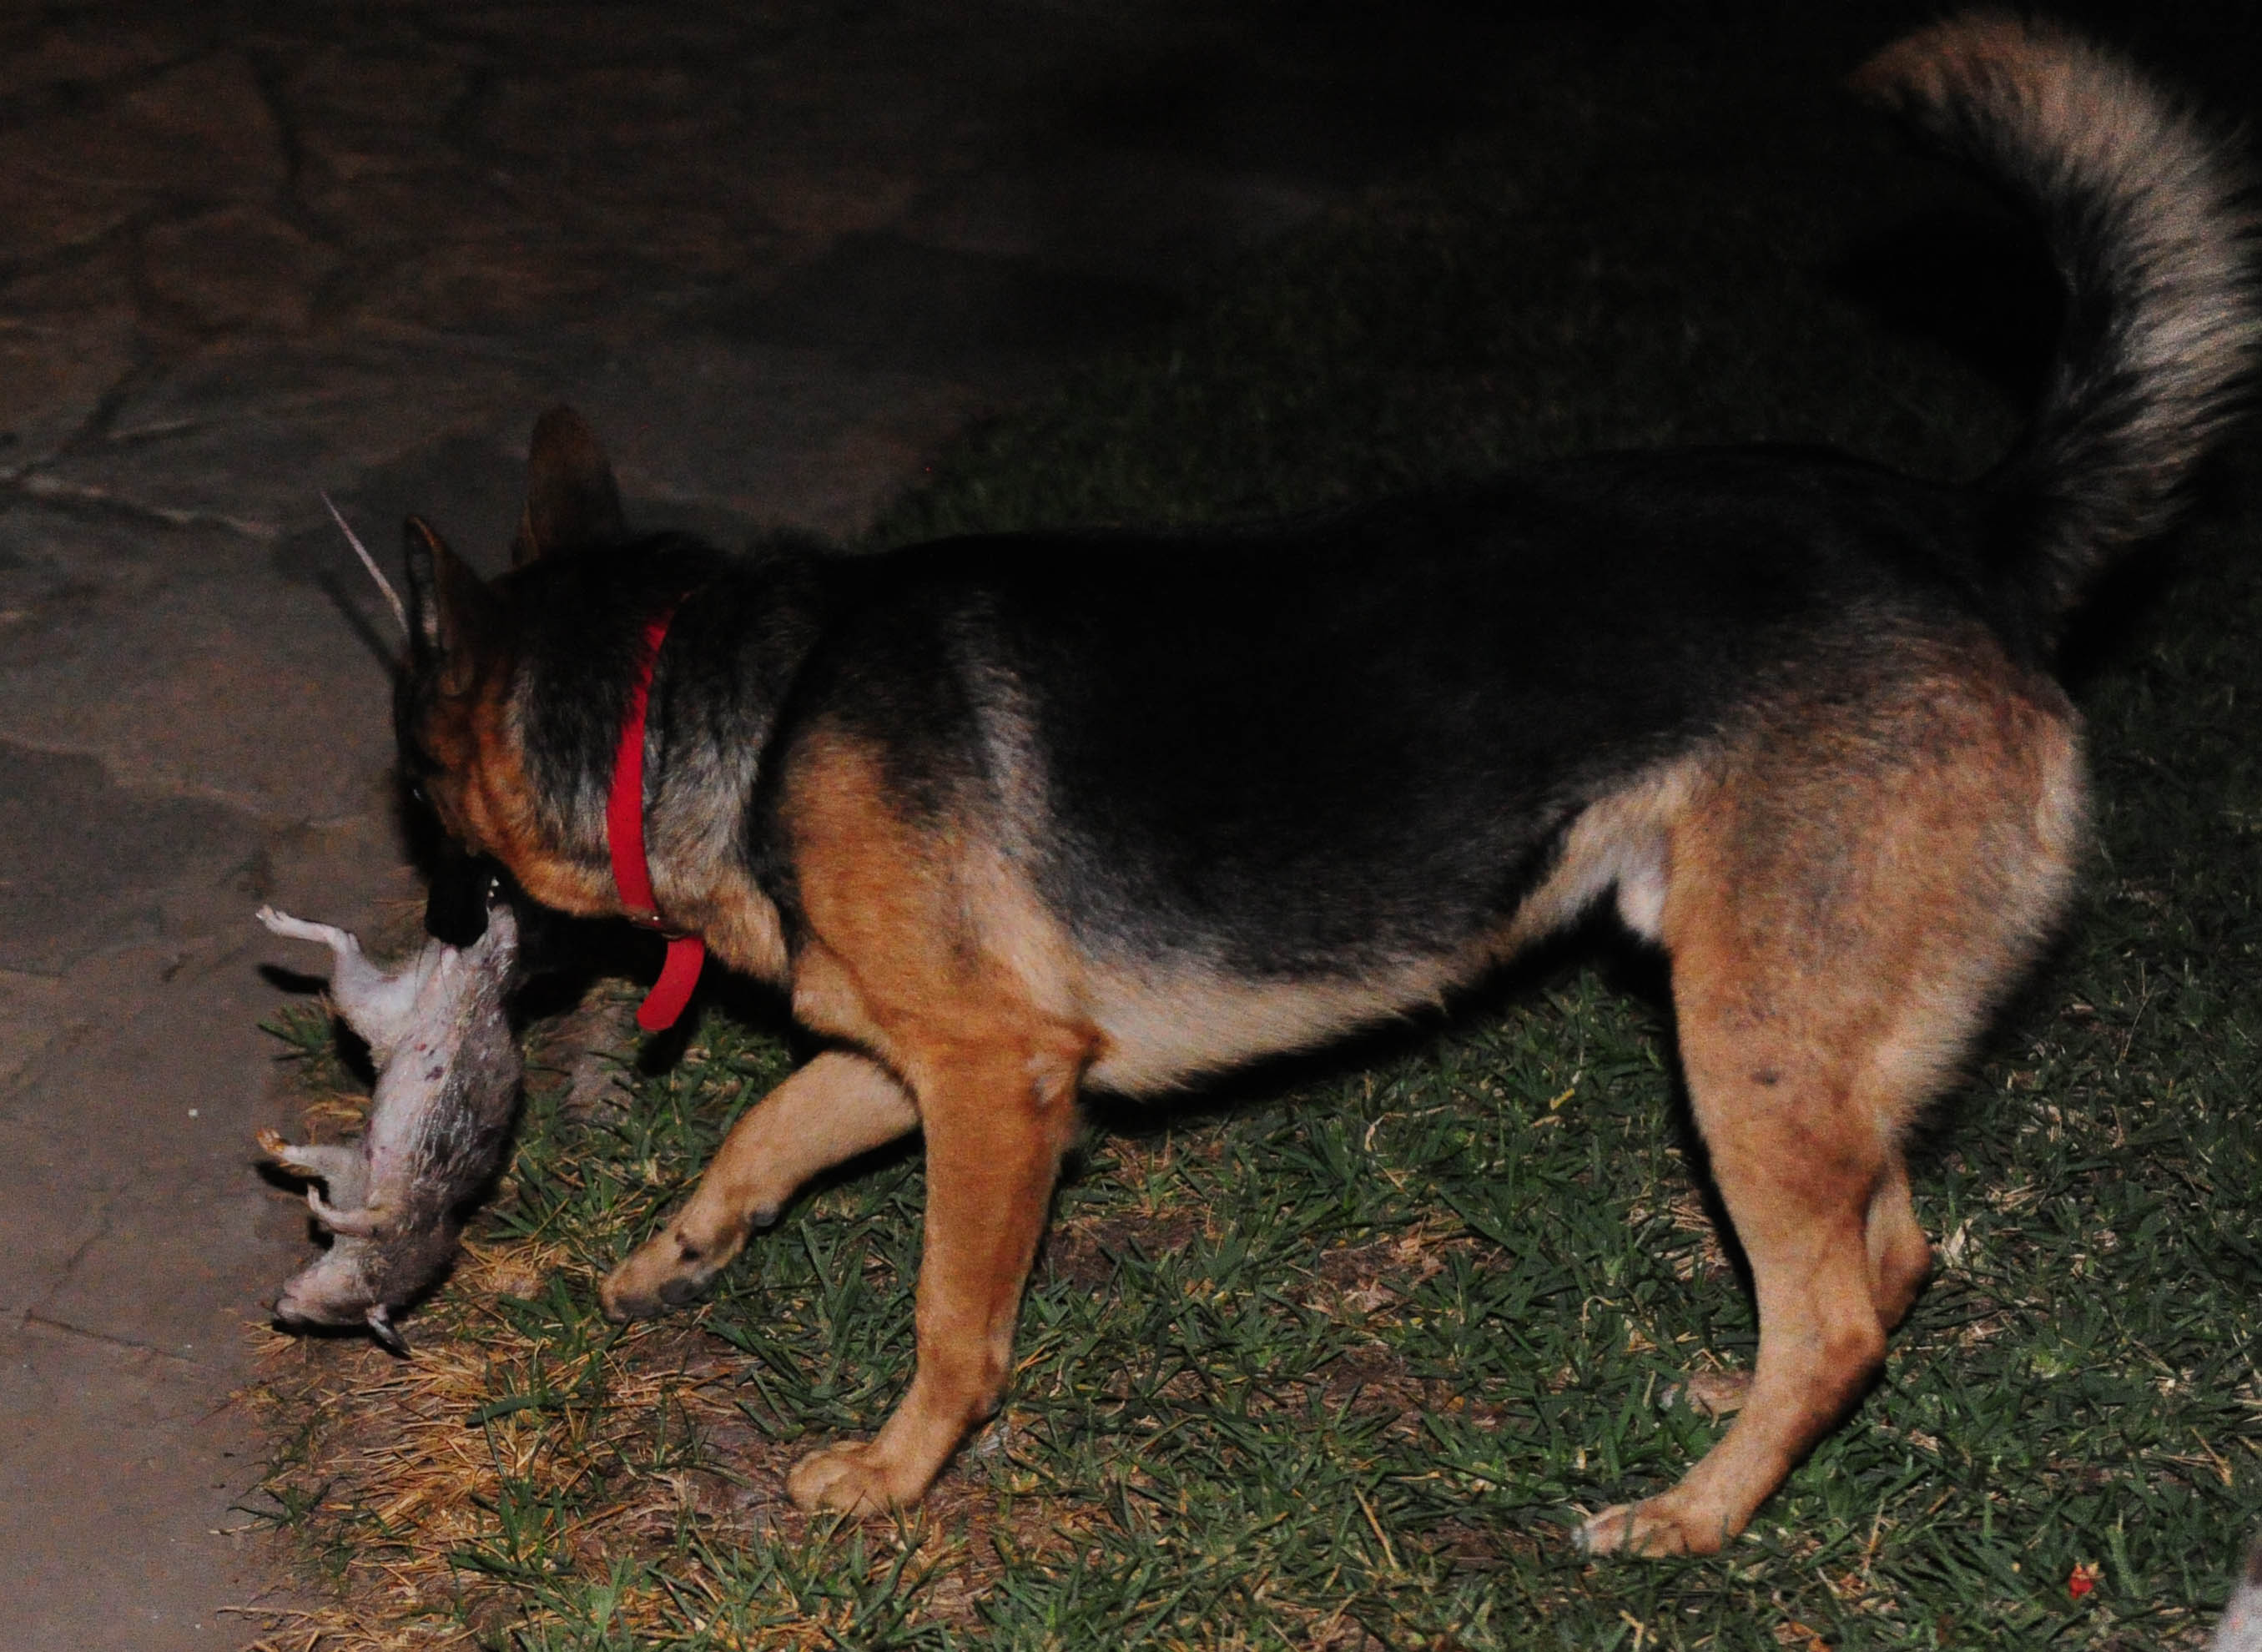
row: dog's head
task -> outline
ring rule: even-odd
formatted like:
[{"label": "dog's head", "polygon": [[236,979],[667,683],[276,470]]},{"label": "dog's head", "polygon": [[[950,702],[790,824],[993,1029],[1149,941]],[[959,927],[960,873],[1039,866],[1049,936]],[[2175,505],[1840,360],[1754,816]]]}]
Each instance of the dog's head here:
[{"label": "dog's head", "polygon": [[429,810],[449,840],[436,873],[430,921],[438,934],[459,904],[443,898],[457,884],[485,890],[481,859],[502,864],[533,898],[559,910],[597,915],[617,910],[600,838],[592,843],[576,797],[537,776],[540,755],[529,742],[530,660],[543,649],[558,652],[544,618],[567,594],[545,588],[545,564],[594,557],[628,540],[614,473],[589,427],[568,408],[545,414],[536,427],[529,459],[528,496],[511,554],[512,568],[492,583],[483,580],[426,522],[411,516],[406,527],[409,638],[393,703],[400,776],[416,805]]}]

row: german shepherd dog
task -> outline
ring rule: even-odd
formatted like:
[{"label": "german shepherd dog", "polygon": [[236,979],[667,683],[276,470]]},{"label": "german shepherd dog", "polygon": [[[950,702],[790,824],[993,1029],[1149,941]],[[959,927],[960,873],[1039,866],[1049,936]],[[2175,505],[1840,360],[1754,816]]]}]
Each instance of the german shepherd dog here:
[{"label": "german shepherd dog", "polygon": [[2262,328],[2239,170],[2200,119],[2115,58],[2050,25],[1985,15],[1934,25],[1884,51],[1854,83],[2038,213],[2068,291],[2066,325],[2031,432],[1977,484],[1934,485],[1826,451],[1765,448],[1590,457],[1307,520],[1154,537],[1077,531],[962,538],[860,557],[774,545],[733,558],[681,535],[630,536],[595,439],[564,408],[537,426],[514,567],[489,585],[412,521],[413,636],[396,705],[403,773],[465,849],[501,862],[530,899],[578,915],[624,913],[608,859],[607,796],[627,705],[649,681],[641,808],[658,912],[735,969],[778,985],[827,1047],[738,1121],[688,1201],[602,1284],[604,1310],[622,1319],[688,1302],[814,1173],[919,1130],[928,1185],[913,1382],[878,1433],[803,1457],[788,1482],[800,1506],[859,1513],[914,1504],[1006,1384],[1019,1304],[1084,1088],[1142,1095],[1430,1005],[1603,903],[1667,957],[1689,1103],[1754,1282],[1761,1336],[1749,1398],[1724,1437],[1673,1490],[1586,1521],[1587,1549],[1653,1555],[1717,1551],[1870,1383],[1930,1265],[1903,1163],[1902,1137],[2062,918],[2086,833],[2082,728],[2051,667],[2075,610],[2108,564],[2168,525],[2196,463],[2234,413]]}]

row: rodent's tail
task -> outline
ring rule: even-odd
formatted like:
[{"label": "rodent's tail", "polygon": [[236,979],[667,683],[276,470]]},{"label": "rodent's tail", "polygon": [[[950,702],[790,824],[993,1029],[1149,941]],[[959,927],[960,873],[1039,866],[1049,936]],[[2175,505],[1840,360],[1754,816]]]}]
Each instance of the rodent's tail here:
[{"label": "rodent's tail", "polygon": [[2025,441],[1983,484],[2002,510],[1999,573],[2023,599],[2042,638],[2053,642],[2095,580],[2117,556],[2170,524],[2199,458],[2241,408],[2262,334],[2262,297],[2254,264],[2258,220],[2246,174],[2230,143],[2187,104],[2111,53],[2048,23],[1982,12],[1930,26],[1886,48],[1854,76],[1854,90],[1895,112],[1951,155],[1971,164],[2039,217],[2066,291],[2066,314],[2042,401]]}]

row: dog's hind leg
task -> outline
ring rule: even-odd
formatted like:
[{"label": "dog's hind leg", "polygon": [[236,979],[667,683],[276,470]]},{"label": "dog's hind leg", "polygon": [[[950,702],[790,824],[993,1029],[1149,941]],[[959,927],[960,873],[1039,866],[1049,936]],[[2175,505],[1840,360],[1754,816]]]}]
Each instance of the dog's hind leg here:
[{"label": "dog's hind leg", "polygon": [[1588,1520],[1581,1536],[1589,1551],[1644,1555],[1710,1554],[1737,1533],[1804,1454],[1857,1397],[1883,1364],[1886,1332],[1871,1289],[1866,1214],[1889,1177],[1884,1148],[1849,1078],[1849,1063],[1821,1028],[1737,976],[1718,978],[1686,956],[1675,958],[1675,1000],[1687,1082],[1718,1186],[1752,1269],[1761,1337],[1748,1396],[1727,1433],[1676,1488],[1638,1505],[1610,1509]]},{"label": "dog's hind leg", "polygon": [[1870,1201],[1866,1224],[1871,1295],[1883,1326],[1890,1332],[1906,1317],[1931,1268],[1931,1248],[1915,1216],[1905,1161],[1897,1150],[1891,1152],[1884,1174]]},{"label": "dog's hind leg", "polygon": [[737,1253],[753,1228],[768,1225],[796,1191],[810,1178],[844,1161],[898,1138],[918,1126],[918,1115],[904,1087],[881,1064],[861,1054],[835,1050],[819,1054],[737,1121],[689,1200],[652,1237],[609,1274],[599,1288],[602,1308],[615,1321],[647,1317],[690,1302]]},{"label": "dog's hind leg", "polygon": [[1783,726],[1730,758],[1711,793],[1696,799],[1674,830],[1664,923],[1685,1077],[1718,1186],[1752,1267],[1761,1338],[1748,1397],[1726,1434],[1680,1484],[1660,1496],[1593,1516],[1581,1535],[1589,1550],[1640,1555],[1711,1554],[1731,1539],[1882,1369],[1887,1335],[1920,1290],[1930,1256],[1912,1207],[1898,1139],[1913,1115],[1945,1080],[2062,905],[2080,817],[2078,754],[2064,718],[1980,670],[1889,682],[1869,703],[1790,710]]}]

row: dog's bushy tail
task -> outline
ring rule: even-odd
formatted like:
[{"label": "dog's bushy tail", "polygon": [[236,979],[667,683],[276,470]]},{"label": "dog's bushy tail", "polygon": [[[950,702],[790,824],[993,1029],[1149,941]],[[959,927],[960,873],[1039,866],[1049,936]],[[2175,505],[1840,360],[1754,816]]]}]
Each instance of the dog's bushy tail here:
[{"label": "dog's bushy tail", "polygon": [[2025,441],[1984,484],[2005,509],[2004,574],[2023,595],[2042,638],[2053,642],[2093,582],[2120,552],[2162,530],[2173,519],[2198,459],[2244,403],[2262,332],[2262,299],[2254,267],[2258,224],[2249,179],[2230,143],[2187,105],[2113,54],[2049,23],[1978,13],[1926,28],[1884,50],[1855,74],[1852,86],[2016,196],[2041,221],[2067,291],[2065,319],[2041,407]]}]

